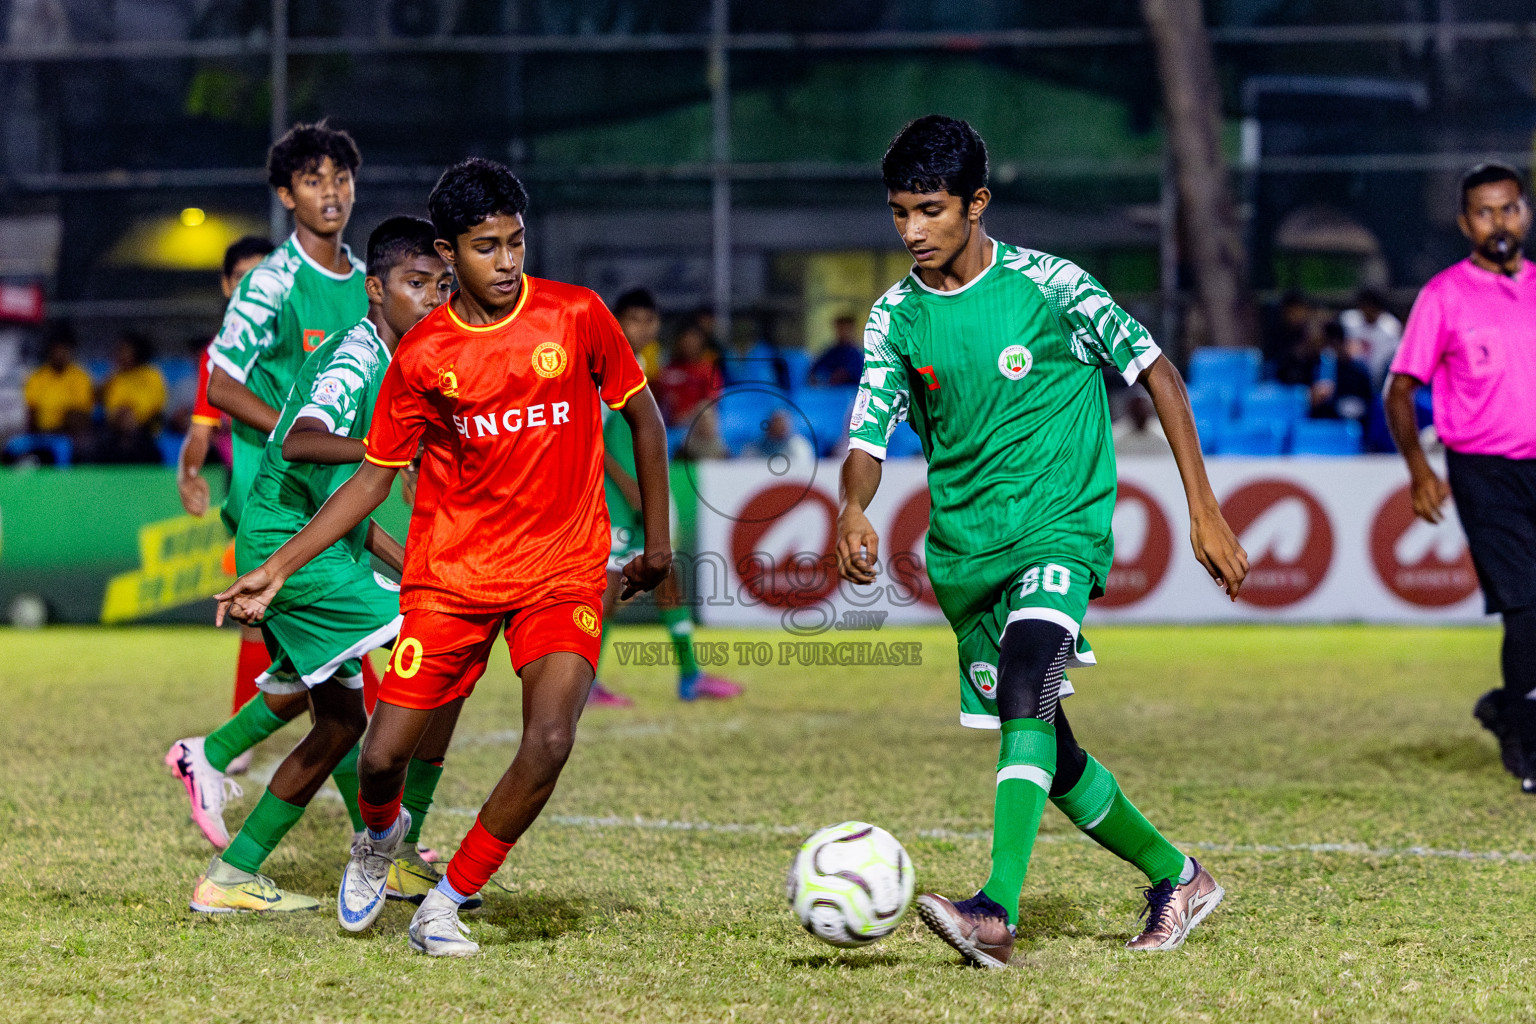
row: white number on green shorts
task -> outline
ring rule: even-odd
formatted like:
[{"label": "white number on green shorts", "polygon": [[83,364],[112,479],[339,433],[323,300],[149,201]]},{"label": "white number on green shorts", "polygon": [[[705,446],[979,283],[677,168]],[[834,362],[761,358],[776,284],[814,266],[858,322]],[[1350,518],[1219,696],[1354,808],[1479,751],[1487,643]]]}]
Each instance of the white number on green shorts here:
[{"label": "white number on green shorts", "polygon": [[1032,567],[1025,571],[1022,578],[1021,596],[1027,596],[1032,594],[1039,589],[1040,581],[1040,566]]},{"label": "white number on green shorts", "polygon": [[1071,580],[1071,574],[1069,568],[1056,564],[1047,564],[1045,568],[1041,585],[1045,591],[1064,594],[1069,591]]}]

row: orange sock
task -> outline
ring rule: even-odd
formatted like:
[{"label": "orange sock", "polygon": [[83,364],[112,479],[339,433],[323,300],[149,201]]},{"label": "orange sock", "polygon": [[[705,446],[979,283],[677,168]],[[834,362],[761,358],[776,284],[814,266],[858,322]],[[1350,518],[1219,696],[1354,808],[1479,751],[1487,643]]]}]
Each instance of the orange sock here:
[{"label": "orange sock", "polygon": [[249,641],[242,639],[238,656],[233,699],[233,710],[237,712],[258,693],[256,678],[270,666],[272,660],[263,641]]},{"label": "orange sock", "polygon": [[501,867],[514,843],[499,840],[485,829],[478,817],[449,863],[444,875],[454,890],[464,896],[471,896],[478,892]]},{"label": "orange sock", "polygon": [[363,684],[363,696],[366,712],[371,716],[376,703],[380,686],[380,678],[372,665],[369,655],[365,654],[361,657]]}]

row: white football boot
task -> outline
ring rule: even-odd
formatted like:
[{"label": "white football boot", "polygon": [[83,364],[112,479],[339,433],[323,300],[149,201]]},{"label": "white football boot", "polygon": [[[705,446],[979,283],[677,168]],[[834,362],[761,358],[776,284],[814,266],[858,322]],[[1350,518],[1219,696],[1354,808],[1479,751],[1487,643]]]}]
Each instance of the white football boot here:
[{"label": "white football boot", "polygon": [[387,883],[395,855],[411,825],[411,814],[402,806],[395,822],[382,839],[373,840],[365,830],[355,836],[338,893],[338,919],[343,928],[352,932],[362,932],[375,921],[385,904]]}]

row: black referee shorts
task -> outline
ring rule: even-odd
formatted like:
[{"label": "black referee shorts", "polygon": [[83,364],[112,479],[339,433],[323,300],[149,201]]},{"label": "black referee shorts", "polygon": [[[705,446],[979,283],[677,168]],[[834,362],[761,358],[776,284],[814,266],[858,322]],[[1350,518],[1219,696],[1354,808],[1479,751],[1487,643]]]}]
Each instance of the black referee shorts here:
[{"label": "black referee shorts", "polygon": [[1447,449],[1449,481],[1489,613],[1500,613],[1536,605],[1536,459],[1511,459],[1500,456],[1458,453]]}]

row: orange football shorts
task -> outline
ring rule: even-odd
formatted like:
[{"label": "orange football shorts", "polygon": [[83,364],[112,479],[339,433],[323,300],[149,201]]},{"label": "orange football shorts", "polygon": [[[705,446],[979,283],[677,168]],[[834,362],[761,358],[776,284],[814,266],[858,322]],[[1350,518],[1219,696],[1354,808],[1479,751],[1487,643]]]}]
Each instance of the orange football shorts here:
[{"label": "orange football shorts", "polygon": [[601,596],[596,594],[589,601],[555,601],[509,612],[462,613],[415,609],[406,612],[377,698],[381,701],[408,709],[431,710],[470,694],[484,671],[497,632],[504,632],[515,672],[547,654],[562,652],[578,654],[596,668],[601,646]]}]

